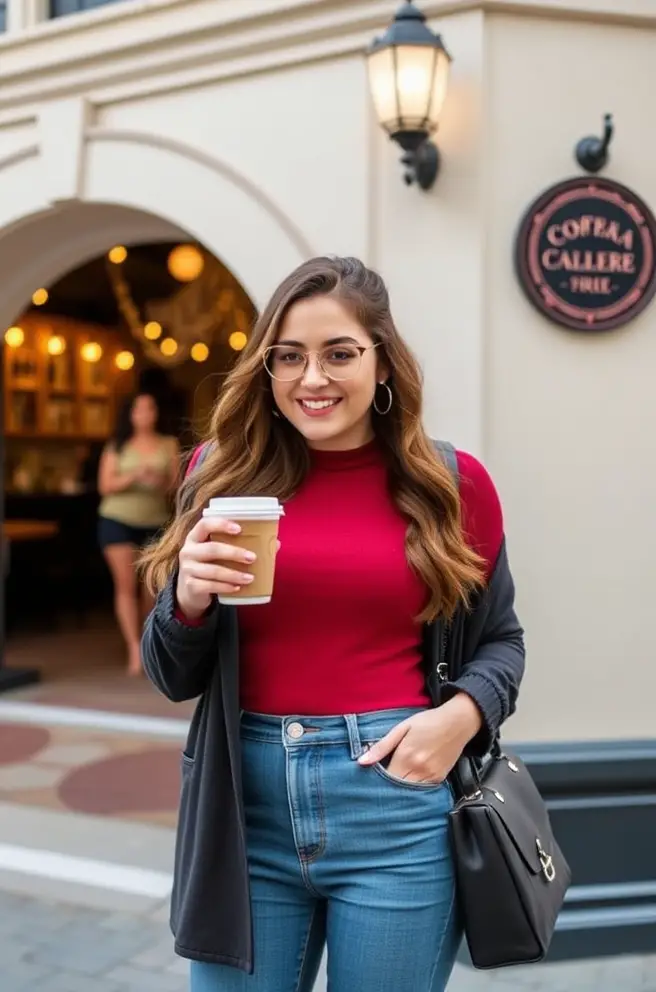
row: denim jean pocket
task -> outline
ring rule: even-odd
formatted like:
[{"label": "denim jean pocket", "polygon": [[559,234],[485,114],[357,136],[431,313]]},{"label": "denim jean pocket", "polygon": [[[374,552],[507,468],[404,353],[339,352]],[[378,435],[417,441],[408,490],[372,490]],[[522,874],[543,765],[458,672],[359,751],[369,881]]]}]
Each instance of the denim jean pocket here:
[{"label": "denim jean pocket", "polygon": [[[397,787],[403,788],[408,790],[425,792],[428,791],[436,791],[448,787],[446,781],[436,782],[421,782],[401,778],[391,774],[386,766],[383,762],[376,762],[371,766],[383,779]],[[390,762],[393,755],[390,755],[388,759]]]}]

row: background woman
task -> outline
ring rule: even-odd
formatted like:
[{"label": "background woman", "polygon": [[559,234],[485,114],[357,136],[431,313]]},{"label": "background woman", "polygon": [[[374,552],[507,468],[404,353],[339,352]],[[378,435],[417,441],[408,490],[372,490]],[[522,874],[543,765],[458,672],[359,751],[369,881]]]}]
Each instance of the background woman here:
[{"label": "background woman", "polygon": [[98,486],[102,498],[99,508],[99,541],[112,575],[116,616],[128,649],[128,671],[132,676],[141,673],[140,642],[143,616],[152,604],[144,591],[141,605],[135,565],[137,551],[153,538],[170,517],[172,491],[178,482],[179,468],[179,451],[176,439],[160,433],[158,427],[159,412],[155,398],[148,394],[138,394],[126,402],[119,416],[114,439],[106,447],[100,460]]},{"label": "background woman", "polygon": [[[380,277],[354,258],[318,258],[304,264],[282,283],[263,313],[216,406],[209,442],[181,488],[178,515],[158,545],[146,553],[147,577],[160,592],[143,634],[144,666],[157,686],[174,701],[201,696],[185,749],[172,911],[177,952],[191,959],[191,992],[310,992],[326,943],[330,992],[442,992],[450,975],[460,937],[447,824],[453,798],[445,779],[464,750],[483,755],[515,704],[524,664],[523,636],[513,608],[513,585],[504,548],[500,504],[488,473],[474,457],[458,452],[460,489],[422,428],[420,372],[390,315],[388,294]],[[272,602],[263,606],[219,606],[216,596],[249,584],[249,554],[223,542],[222,535],[239,533],[238,524],[199,516],[211,496],[275,494],[285,503]],[[455,682],[437,682],[436,644],[445,617],[465,661]]]}]

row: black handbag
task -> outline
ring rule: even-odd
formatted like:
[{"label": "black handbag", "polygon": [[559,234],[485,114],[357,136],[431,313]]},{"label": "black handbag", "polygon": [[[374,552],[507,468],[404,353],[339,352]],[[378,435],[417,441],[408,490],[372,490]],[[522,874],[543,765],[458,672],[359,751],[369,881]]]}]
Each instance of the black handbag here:
[{"label": "black handbag", "polygon": [[455,863],[458,899],[471,959],[476,968],[485,969],[540,961],[546,956],[565,895],[571,881],[570,869],[554,837],[545,803],[523,762],[515,755],[503,751],[497,740],[490,759],[480,771],[472,766],[473,791],[465,789],[457,772],[450,780],[456,794],[456,803],[450,815],[450,831]]},{"label": "black handbag", "polygon": [[[456,800],[450,815],[450,834],[454,859],[459,907],[473,967],[484,969],[537,962],[546,956],[571,877],[570,869],[555,839],[546,806],[530,774],[519,757],[503,750],[498,737],[485,764],[463,758],[448,778]],[[437,671],[445,671],[443,662]]]}]

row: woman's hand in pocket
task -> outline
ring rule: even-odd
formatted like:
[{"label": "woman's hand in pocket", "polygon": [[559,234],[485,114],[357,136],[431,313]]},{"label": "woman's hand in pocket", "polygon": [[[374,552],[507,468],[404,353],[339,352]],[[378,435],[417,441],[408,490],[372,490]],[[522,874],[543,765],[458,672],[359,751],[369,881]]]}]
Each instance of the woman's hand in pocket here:
[{"label": "woman's hand in pocket", "polygon": [[418,713],[398,724],[359,758],[359,764],[366,766],[380,762],[391,754],[387,770],[392,776],[412,782],[439,783],[445,780],[457,762],[467,744],[481,728],[482,722],[480,711],[471,698],[463,693],[459,693],[440,707]]}]

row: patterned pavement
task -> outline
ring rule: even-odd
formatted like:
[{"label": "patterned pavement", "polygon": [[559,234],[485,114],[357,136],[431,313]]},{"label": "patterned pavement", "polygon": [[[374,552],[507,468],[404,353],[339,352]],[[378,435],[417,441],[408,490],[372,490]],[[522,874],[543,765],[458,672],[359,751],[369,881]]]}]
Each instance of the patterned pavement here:
[{"label": "patterned pavement", "polygon": [[[155,911],[145,915],[101,911],[0,893],[0,987],[3,992],[187,992],[187,963],[173,954],[172,941],[167,924],[167,906],[163,903]],[[489,973],[476,973],[458,966],[449,985],[448,992],[656,992],[656,959],[655,955],[566,964],[543,965]],[[314,992],[325,992],[325,979],[321,976]]]},{"label": "patterned pavement", "polygon": [[179,790],[180,745],[176,742],[155,740],[122,733],[109,733],[65,727],[50,727],[4,723],[0,720],[0,802],[132,820],[168,827],[175,827]]}]

